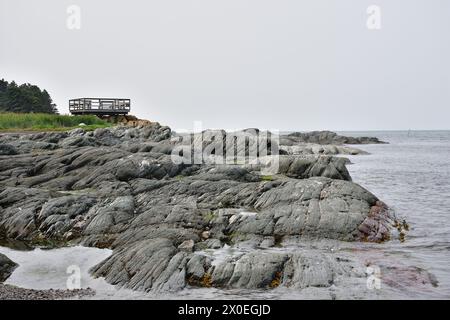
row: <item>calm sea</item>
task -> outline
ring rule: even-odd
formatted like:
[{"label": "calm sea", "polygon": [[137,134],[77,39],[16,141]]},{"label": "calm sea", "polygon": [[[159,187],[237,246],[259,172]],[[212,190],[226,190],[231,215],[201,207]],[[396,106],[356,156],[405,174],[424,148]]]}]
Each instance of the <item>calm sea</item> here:
[{"label": "calm sea", "polygon": [[359,147],[371,153],[370,155],[349,157],[353,163],[348,168],[355,182],[360,184],[380,198],[396,211],[397,215],[405,218],[412,228],[403,244],[387,244],[386,255],[393,255],[404,260],[405,264],[422,268],[434,274],[438,281],[438,285],[434,290],[416,293],[418,297],[450,298],[450,131],[390,131],[386,132],[344,132],[340,133],[356,136],[375,136],[390,144],[384,145],[365,145]]}]

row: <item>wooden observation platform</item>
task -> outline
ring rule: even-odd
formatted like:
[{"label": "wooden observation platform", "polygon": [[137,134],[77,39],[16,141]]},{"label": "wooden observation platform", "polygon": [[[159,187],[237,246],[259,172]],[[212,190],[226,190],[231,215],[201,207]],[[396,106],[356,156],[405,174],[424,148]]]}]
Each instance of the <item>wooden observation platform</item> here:
[{"label": "wooden observation platform", "polygon": [[88,115],[86,114],[96,115],[100,117],[104,116],[127,115],[130,111],[130,99],[106,98],[81,98],[69,100],[69,111],[74,115]]}]

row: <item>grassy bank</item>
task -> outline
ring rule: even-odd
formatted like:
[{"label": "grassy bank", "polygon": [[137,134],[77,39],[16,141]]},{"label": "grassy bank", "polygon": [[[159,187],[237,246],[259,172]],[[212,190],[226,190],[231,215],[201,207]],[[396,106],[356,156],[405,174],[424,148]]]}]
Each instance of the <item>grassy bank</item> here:
[{"label": "grassy bank", "polygon": [[[0,131],[63,131],[81,127],[86,130],[92,130],[98,128],[102,128],[112,126],[109,122],[102,120],[95,116],[87,115],[77,116],[34,113],[0,113]],[[85,124],[85,126],[78,126],[81,124]]]}]

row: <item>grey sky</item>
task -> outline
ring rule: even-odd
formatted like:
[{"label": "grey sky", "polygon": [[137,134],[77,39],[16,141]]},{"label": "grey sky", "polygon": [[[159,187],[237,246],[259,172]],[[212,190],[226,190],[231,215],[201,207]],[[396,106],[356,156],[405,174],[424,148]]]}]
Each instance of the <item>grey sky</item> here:
[{"label": "grey sky", "polygon": [[[68,112],[67,99],[85,96],[120,97],[132,98],[132,112],[140,117],[158,121],[175,129],[191,129],[195,120],[203,121],[205,127],[233,129],[247,127],[286,130],[303,130],[450,129],[450,1],[446,0],[275,0],[130,0],[126,1],[0,0],[0,78],[36,84],[48,90],[63,114]],[[372,4],[380,5],[382,12],[382,30],[371,31],[366,28],[366,8]],[[82,11],[81,31],[66,29],[67,7],[72,4],[79,5]]]}]

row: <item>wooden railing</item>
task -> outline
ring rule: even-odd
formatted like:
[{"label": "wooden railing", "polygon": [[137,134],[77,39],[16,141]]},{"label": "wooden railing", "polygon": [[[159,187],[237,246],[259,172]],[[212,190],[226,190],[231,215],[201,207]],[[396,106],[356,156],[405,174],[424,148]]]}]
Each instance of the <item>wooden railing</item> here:
[{"label": "wooden railing", "polygon": [[69,100],[69,109],[71,113],[76,114],[88,113],[99,114],[127,114],[130,110],[130,99],[106,98],[82,98],[76,99]]}]

